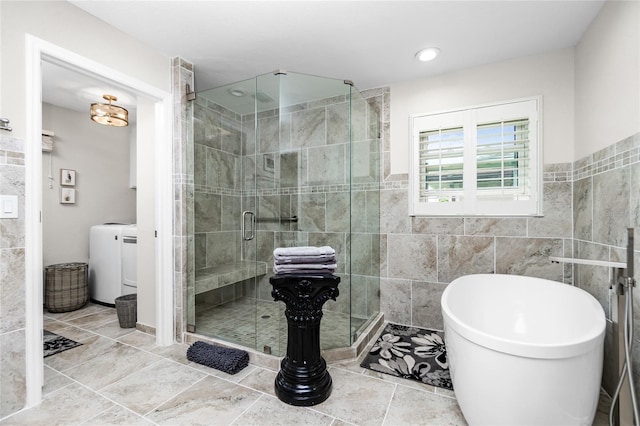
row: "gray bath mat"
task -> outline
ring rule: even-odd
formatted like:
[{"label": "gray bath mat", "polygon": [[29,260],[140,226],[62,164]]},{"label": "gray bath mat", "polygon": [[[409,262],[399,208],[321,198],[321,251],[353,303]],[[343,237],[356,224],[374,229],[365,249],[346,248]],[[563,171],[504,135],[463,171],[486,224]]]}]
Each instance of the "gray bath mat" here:
[{"label": "gray bath mat", "polygon": [[42,357],[46,357],[74,348],[83,344],[74,341],[63,336],[58,335],[48,331],[44,329],[43,334],[43,342],[44,356]]},{"label": "gray bath mat", "polygon": [[196,341],[187,350],[187,360],[194,362],[219,370],[232,375],[237,373],[249,365],[249,353],[243,350],[214,345],[201,341]]},{"label": "gray bath mat", "polygon": [[389,323],[382,332],[370,351],[362,362],[361,367],[391,375],[451,390],[453,389],[448,367],[446,351],[442,331],[393,324]]}]

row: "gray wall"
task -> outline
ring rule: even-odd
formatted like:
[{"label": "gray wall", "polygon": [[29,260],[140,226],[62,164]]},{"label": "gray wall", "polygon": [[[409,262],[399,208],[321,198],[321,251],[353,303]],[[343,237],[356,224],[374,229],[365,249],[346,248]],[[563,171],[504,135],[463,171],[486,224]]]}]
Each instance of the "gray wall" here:
[{"label": "gray wall", "polygon": [[[48,104],[43,104],[43,128],[54,131],[54,150],[50,153],[43,153],[43,265],[67,262],[89,262],[89,231],[91,226],[109,222],[136,223],[136,190],[129,188],[130,166],[130,134],[136,128],[128,127],[119,128],[101,125],[90,120],[88,113],[82,113]],[[59,198],[61,168],[76,170],[76,204],[61,204]],[[48,178],[51,163],[53,181],[50,189]]]}]

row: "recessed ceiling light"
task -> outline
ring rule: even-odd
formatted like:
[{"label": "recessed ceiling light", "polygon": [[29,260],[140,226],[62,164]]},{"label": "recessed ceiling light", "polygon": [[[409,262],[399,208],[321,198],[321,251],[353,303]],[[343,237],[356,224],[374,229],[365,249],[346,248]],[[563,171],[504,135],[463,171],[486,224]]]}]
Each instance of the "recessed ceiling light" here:
[{"label": "recessed ceiling light", "polygon": [[434,47],[429,47],[431,48],[427,48],[423,49],[416,53],[415,57],[420,61],[426,62],[434,59],[439,55],[440,51],[439,49]]},{"label": "recessed ceiling light", "polygon": [[235,87],[236,88],[232,88],[228,89],[228,92],[232,95],[238,97],[242,97],[247,95],[247,93],[244,89]]}]

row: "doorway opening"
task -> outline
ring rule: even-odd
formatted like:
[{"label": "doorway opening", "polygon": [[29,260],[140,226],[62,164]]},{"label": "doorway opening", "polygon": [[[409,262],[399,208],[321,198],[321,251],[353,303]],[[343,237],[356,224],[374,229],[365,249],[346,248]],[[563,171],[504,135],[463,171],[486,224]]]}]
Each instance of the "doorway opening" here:
[{"label": "doorway opening", "polygon": [[[42,62],[50,63],[121,87],[137,96],[139,125],[137,135],[151,141],[155,152],[153,158],[154,171],[152,179],[155,183],[153,191],[153,210],[149,215],[150,231],[153,235],[153,241],[155,281],[152,290],[155,313],[156,344],[169,346],[173,341],[172,228],[172,94],[70,51],[33,36],[27,36],[26,53],[26,93],[25,194],[25,257],[26,341],[25,346],[26,366],[27,408],[39,403],[42,397],[43,371],[43,348],[42,344],[43,322],[43,276],[42,181],[43,177],[41,140],[42,128],[42,95],[43,87]],[[142,112],[146,116],[144,129],[140,131],[140,121]]]}]

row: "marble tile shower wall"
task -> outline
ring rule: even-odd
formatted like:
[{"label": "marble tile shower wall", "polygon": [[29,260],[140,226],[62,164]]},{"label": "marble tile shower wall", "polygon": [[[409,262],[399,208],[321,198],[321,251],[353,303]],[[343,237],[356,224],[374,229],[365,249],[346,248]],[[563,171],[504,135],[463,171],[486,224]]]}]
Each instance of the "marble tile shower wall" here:
[{"label": "marble tile shower wall", "polygon": [[203,98],[197,98],[194,107],[194,199],[195,270],[231,263],[241,258],[240,231],[240,219],[242,195],[241,165],[242,157],[242,142],[240,117],[235,113],[210,102]]},{"label": "marble tile shower wall", "polygon": [[[254,116],[243,116],[246,153],[246,170],[256,170],[257,182],[248,182],[251,187],[255,184],[259,200],[258,215],[262,218],[298,216],[298,222],[287,225],[266,222],[259,224],[258,234],[262,241],[258,258],[272,262],[273,247],[303,245],[331,245],[338,254],[338,275],[347,272],[347,262],[351,263],[351,280],[343,280],[340,291],[346,295],[351,293],[352,315],[368,317],[379,310],[378,294],[379,246],[378,225],[380,152],[378,139],[379,121],[377,111],[369,105],[375,101],[361,99],[351,100],[351,121],[352,143],[349,143],[349,102],[345,95],[259,113],[256,124]],[[326,305],[327,310],[349,313],[349,297],[343,297]],[[267,278],[263,276],[258,297],[265,299],[271,299]],[[349,240],[350,225],[352,233]]]},{"label": "marble tile shower wall", "polygon": [[[349,193],[347,120],[348,110],[345,97],[291,107],[288,111],[267,111],[259,114],[257,127],[253,115],[243,117],[204,98],[197,98],[193,105],[194,135],[194,168],[193,173],[195,270],[230,264],[239,259],[256,259],[271,264],[274,247],[294,245],[332,245],[340,253],[339,273],[345,273],[347,258],[350,195],[353,200],[352,211],[364,220],[356,222],[351,238],[357,254],[352,261],[356,314],[366,316],[378,311],[378,295],[379,245],[377,233],[378,179],[379,162],[370,160],[378,157],[377,141],[368,140],[368,128],[378,136],[375,110],[369,118],[373,125],[364,120],[359,123],[353,148],[362,160],[353,165],[354,192]],[[250,284],[226,286],[201,297],[207,304],[220,304],[246,295],[271,300],[268,274],[259,280],[258,291]],[[299,216],[299,223],[281,224],[267,221],[258,223],[256,245],[242,244],[240,232],[240,212],[244,210],[254,210],[264,219]],[[327,308],[349,312],[349,298],[344,297]],[[355,107],[364,118],[367,108],[363,100]],[[342,287],[343,294],[349,294],[349,283],[345,280]],[[255,194],[259,200],[258,209],[253,204]]]},{"label": "marble tile shower wall", "polygon": [[0,419],[22,409],[26,402],[25,337],[26,316],[25,311],[25,178],[24,141],[4,134],[0,134],[0,193],[8,195],[16,195],[18,199],[19,218],[15,219],[1,219],[0,224],[0,303],[0,394]]},{"label": "marble tile shower wall", "polygon": [[[217,262],[228,263],[241,258],[256,258],[271,265],[274,247],[301,245],[332,245],[338,252],[338,273],[344,274],[348,260],[350,214],[357,215],[359,220],[353,222],[351,243],[358,247],[351,262],[357,314],[367,316],[378,311],[379,231],[377,218],[379,206],[379,119],[375,107],[376,99],[352,101],[352,114],[357,117],[352,128],[355,141],[349,146],[349,105],[346,97],[342,96],[259,113],[241,116],[205,99],[197,100],[194,114],[195,128],[195,231],[196,269],[214,266]],[[244,210],[254,210],[258,215],[256,245],[241,244],[240,212]],[[226,289],[226,298],[233,298],[245,295],[271,300],[270,287],[267,275],[261,277],[257,290],[249,285]],[[348,298],[344,297],[326,307],[348,313]],[[278,223],[274,218],[298,216],[298,222]],[[345,295],[350,293],[346,279],[341,288]],[[351,148],[358,161],[350,165]]]}]

